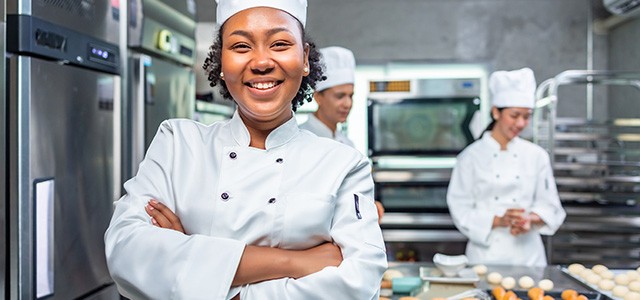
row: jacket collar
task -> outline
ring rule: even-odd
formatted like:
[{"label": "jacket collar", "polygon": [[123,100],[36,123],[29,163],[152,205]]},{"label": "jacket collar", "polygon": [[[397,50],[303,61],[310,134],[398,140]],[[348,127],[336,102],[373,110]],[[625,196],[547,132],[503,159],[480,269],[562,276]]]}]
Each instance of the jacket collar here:
[{"label": "jacket collar", "polygon": [[[493,151],[500,151],[501,149],[500,144],[492,137],[491,132],[492,131],[485,131],[482,136],[482,139],[489,148]],[[512,148],[517,146],[516,145],[520,143],[520,138],[517,136],[507,143],[506,151],[509,151],[514,149]]]},{"label": "jacket collar", "polygon": [[313,114],[309,114],[307,122],[315,129],[318,131],[314,132],[317,136],[332,138],[332,139],[336,136],[336,132],[332,132],[330,128],[328,127]]},{"label": "jacket collar", "polygon": [[[287,121],[272,131],[267,137],[265,145],[267,150],[284,145],[298,134],[299,130],[294,113],[292,113],[292,117]],[[249,132],[238,113],[237,109],[229,122],[232,136],[236,143],[241,146],[249,146],[250,140]]]}]

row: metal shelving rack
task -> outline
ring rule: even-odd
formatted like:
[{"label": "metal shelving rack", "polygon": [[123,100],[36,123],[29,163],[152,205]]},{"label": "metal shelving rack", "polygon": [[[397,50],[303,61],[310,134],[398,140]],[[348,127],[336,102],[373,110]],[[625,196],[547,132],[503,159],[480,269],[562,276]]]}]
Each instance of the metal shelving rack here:
[{"label": "metal shelving rack", "polygon": [[638,104],[635,108],[638,118],[614,119],[594,121],[591,116],[593,103],[587,103],[588,117],[584,119],[574,118],[561,118],[557,116],[558,89],[565,85],[583,85],[634,86],[640,93],[640,72],[625,72],[569,70],[543,82],[536,91],[536,105],[533,122],[533,140],[549,152],[561,201],[567,212],[567,219],[558,232],[547,241],[547,250],[550,263],[565,264],[576,262],[587,264],[601,263],[613,267],[636,267],[640,259],[640,94],[638,94]]}]

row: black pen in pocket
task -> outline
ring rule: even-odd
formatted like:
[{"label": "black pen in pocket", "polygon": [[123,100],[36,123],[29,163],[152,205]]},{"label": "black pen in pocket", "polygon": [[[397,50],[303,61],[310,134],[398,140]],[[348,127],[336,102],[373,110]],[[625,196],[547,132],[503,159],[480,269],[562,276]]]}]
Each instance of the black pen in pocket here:
[{"label": "black pen in pocket", "polygon": [[355,193],[354,195],[354,200],[355,206],[356,216],[358,219],[362,219],[362,218],[359,207],[359,198]]}]

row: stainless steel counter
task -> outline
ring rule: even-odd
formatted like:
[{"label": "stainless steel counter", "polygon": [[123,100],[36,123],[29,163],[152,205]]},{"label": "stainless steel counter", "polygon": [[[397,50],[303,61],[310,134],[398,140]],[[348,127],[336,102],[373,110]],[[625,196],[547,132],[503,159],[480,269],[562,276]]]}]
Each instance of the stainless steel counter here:
[{"label": "stainless steel counter", "polygon": [[[493,272],[499,272],[503,277],[510,276],[514,278],[517,284],[518,279],[522,276],[530,276],[536,283],[543,279],[548,279],[554,282],[554,287],[551,292],[560,292],[567,289],[573,289],[580,293],[593,293],[595,292],[578,282],[562,272],[559,266],[535,267],[513,266],[504,266],[488,265],[488,273]],[[399,270],[405,276],[419,276],[419,270],[421,266],[430,267],[434,267],[433,263],[425,263],[389,262],[389,269]],[[480,281],[475,284],[476,288],[487,290],[491,289],[495,286],[490,285],[486,280],[486,276],[480,276]],[[395,295],[392,300],[400,297]],[[419,295],[417,297],[421,299]]]}]

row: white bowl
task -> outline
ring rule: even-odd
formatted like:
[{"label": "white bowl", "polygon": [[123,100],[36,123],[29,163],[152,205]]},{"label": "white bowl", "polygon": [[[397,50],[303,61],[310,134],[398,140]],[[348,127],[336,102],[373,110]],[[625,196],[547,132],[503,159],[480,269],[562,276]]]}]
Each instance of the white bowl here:
[{"label": "white bowl", "polygon": [[459,271],[465,268],[468,262],[467,256],[463,255],[451,256],[438,253],[434,255],[433,260],[434,263],[439,270],[443,272],[446,277],[455,277]]}]

